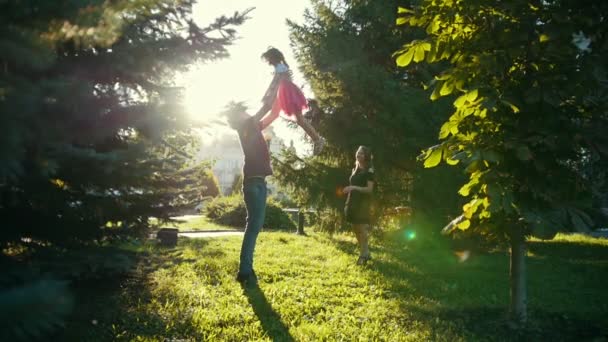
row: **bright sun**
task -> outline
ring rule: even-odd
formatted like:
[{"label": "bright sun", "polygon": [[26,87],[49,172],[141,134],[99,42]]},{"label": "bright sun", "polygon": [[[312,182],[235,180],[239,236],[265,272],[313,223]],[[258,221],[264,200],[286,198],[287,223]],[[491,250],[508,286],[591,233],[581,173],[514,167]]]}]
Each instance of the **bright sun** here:
[{"label": "bright sun", "polygon": [[233,95],[230,90],[230,85],[229,78],[218,74],[218,72],[208,65],[188,74],[185,86],[185,96],[184,101],[188,114],[194,118],[203,122],[210,122],[217,117],[227,103],[232,100]]}]

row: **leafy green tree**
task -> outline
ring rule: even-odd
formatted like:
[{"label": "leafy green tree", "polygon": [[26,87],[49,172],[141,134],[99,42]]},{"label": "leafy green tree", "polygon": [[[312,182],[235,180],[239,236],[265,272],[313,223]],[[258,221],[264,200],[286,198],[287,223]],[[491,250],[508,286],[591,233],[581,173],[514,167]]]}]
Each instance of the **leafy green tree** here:
[{"label": "leafy green tree", "polygon": [[602,2],[560,0],[546,1],[429,1],[420,1],[418,6],[400,8],[397,23],[417,28],[418,39],[410,40],[396,54],[396,64],[405,67],[415,63],[436,65],[438,71],[427,82],[433,100],[447,97],[453,100],[453,112],[440,128],[439,143],[427,149],[423,156],[425,167],[434,167],[443,161],[450,165],[460,164],[469,175],[469,180],[458,192],[469,199],[461,214],[447,229],[473,229],[506,238],[511,245],[511,314],[514,322],[522,323],[526,321],[525,237],[532,235],[550,239],[560,230],[587,231],[592,223],[587,213],[592,203],[593,179],[581,167],[605,162],[608,150],[606,97],[608,93],[608,61],[605,57],[608,47],[608,37],[605,22],[608,11],[608,3]]},{"label": "leafy green tree", "polygon": [[205,166],[205,170],[201,170],[200,175],[202,182],[202,197],[205,198],[212,197],[216,197],[220,195],[220,191],[219,182],[213,171],[206,167]]},{"label": "leafy green tree", "polygon": [[243,176],[239,169],[239,172],[235,173],[235,174],[231,188],[230,194],[232,195],[234,194],[238,194],[242,193],[243,181]]},{"label": "leafy green tree", "polygon": [[[341,211],[345,200],[339,191],[346,185],[354,164],[356,148],[360,145],[368,145],[373,149],[376,178],[375,204],[377,213],[382,213],[384,208],[401,205],[413,205],[418,213],[434,206],[437,212],[443,206],[446,212],[455,207],[458,199],[449,188],[455,189],[457,174],[454,169],[443,173],[444,177],[436,177],[434,182],[426,181],[416,158],[422,149],[433,141],[442,118],[439,109],[447,103],[431,103],[419,87],[420,76],[397,67],[390,56],[411,34],[395,29],[396,13],[383,2],[373,1],[313,1],[313,9],[306,11],[304,25],[290,23],[291,37],[298,63],[318,102],[321,113],[309,113],[329,144],[320,157],[302,159],[289,152],[274,161],[275,177],[296,193],[298,202]],[[441,195],[443,201],[424,195],[430,191]],[[393,1],[394,5],[408,3],[408,1]],[[424,183],[429,187],[415,186]]]},{"label": "leafy green tree", "polygon": [[0,65],[0,216],[3,222],[0,245],[26,237],[39,241],[62,243],[85,241],[102,236],[107,221],[118,222],[127,229],[145,226],[148,216],[166,218],[191,203],[175,196],[181,193],[180,187],[192,173],[187,172],[188,148],[193,148],[192,122],[187,119],[180,104],[180,90],[174,87],[171,76],[186,69],[193,63],[227,57],[226,47],[237,37],[234,28],[246,19],[246,13],[218,19],[207,27],[199,27],[191,18],[192,0],[88,1],[53,2],[33,1],[0,2],[0,44],[3,48]]}]

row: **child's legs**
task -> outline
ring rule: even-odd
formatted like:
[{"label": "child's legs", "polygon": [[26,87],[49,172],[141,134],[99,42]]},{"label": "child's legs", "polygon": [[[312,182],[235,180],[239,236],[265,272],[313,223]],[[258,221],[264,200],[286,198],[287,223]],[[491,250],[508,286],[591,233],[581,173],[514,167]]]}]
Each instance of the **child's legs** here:
[{"label": "child's legs", "polygon": [[304,118],[301,111],[299,111],[293,114],[296,116],[296,119],[299,126],[303,128],[306,133],[316,142],[320,140],[320,136],[319,135],[309,122]]}]

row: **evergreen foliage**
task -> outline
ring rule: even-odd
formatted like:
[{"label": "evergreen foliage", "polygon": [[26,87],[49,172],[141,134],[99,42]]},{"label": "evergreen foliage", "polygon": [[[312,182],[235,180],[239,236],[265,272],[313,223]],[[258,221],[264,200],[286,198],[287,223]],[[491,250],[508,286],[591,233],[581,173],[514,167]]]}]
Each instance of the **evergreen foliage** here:
[{"label": "evergreen foliage", "polygon": [[230,17],[222,17],[206,27],[198,26],[191,18],[192,0],[84,1],[56,2],[42,1],[1,2],[0,7],[0,44],[3,48],[0,65],[0,217],[3,221],[0,246],[24,238],[66,244],[101,238],[107,222],[118,222],[128,231],[147,225],[149,215],[164,219],[186,207],[192,206],[192,198],[179,187],[194,180],[187,178],[197,174],[187,166],[188,151],[196,148],[193,126],[180,104],[180,89],[173,87],[172,76],[197,62],[213,60],[227,56],[226,47],[237,37],[234,27],[246,20],[246,13],[236,13]]},{"label": "evergreen foliage", "polygon": [[220,190],[219,181],[211,169],[207,169],[202,172],[200,176],[202,180],[202,184],[203,188],[202,193],[203,198],[216,197],[220,195]]},{"label": "evergreen foliage", "polygon": [[[228,56],[226,47],[236,40],[235,27],[247,20],[247,12],[219,18],[206,27],[193,22],[191,11],[195,0],[89,0],[55,1],[27,0],[23,1],[0,1],[0,184],[0,247],[3,253],[26,246],[25,251],[56,247],[73,247],[114,236],[135,233],[146,227],[151,216],[164,220],[186,208],[193,208],[202,199],[203,179],[200,175],[209,165],[189,165],[189,154],[196,149],[195,123],[189,120],[181,105],[181,89],[175,87],[172,77],[195,63],[214,60]],[[14,281],[11,274],[0,274],[1,340],[42,339],[60,326],[70,310],[70,290],[65,282],[32,277]],[[123,259],[102,257],[89,263],[95,267],[127,270],[130,264]],[[78,260],[83,269],[88,269],[86,250]],[[32,270],[22,266],[18,274],[29,274]],[[24,252],[20,258],[27,262],[29,254]],[[62,266],[69,270],[69,261]]]},{"label": "evergreen foliage", "polygon": [[293,190],[299,202],[325,210],[331,208],[337,213],[342,211],[345,199],[340,190],[346,185],[355,161],[355,152],[360,144],[372,147],[376,177],[375,204],[379,216],[389,207],[411,205],[417,209],[432,208],[437,212],[453,212],[458,205],[455,186],[459,171],[441,171],[442,177],[426,177],[416,159],[422,149],[433,142],[442,119],[441,110],[447,103],[432,103],[419,88],[420,77],[417,73],[404,71],[395,65],[391,55],[411,34],[395,29],[396,14],[385,2],[371,1],[314,1],[312,10],[306,12],[304,25],[290,23],[292,43],[302,72],[309,83],[322,112],[318,121],[318,129],[329,144],[320,156],[312,158],[300,158],[289,152],[274,161],[275,176],[285,186]]}]

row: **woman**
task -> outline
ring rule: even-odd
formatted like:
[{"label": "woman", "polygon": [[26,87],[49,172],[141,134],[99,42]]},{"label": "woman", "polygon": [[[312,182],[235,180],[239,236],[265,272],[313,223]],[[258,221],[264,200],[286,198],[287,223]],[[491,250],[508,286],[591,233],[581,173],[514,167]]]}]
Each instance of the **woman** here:
[{"label": "woman", "polygon": [[368,237],[370,228],[371,218],[370,210],[371,204],[371,197],[374,187],[374,173],[372,165],[372,158],[371,149],[365,146],[360,146],[356,153],[356,163],[349,180],[351,184],[342,190],[348,195],[345,206],[345,210],[346,220],[353,224],[354,231],[360,248],[360,255],[357,264],[362,265],[371,259],[368,243]]}]

